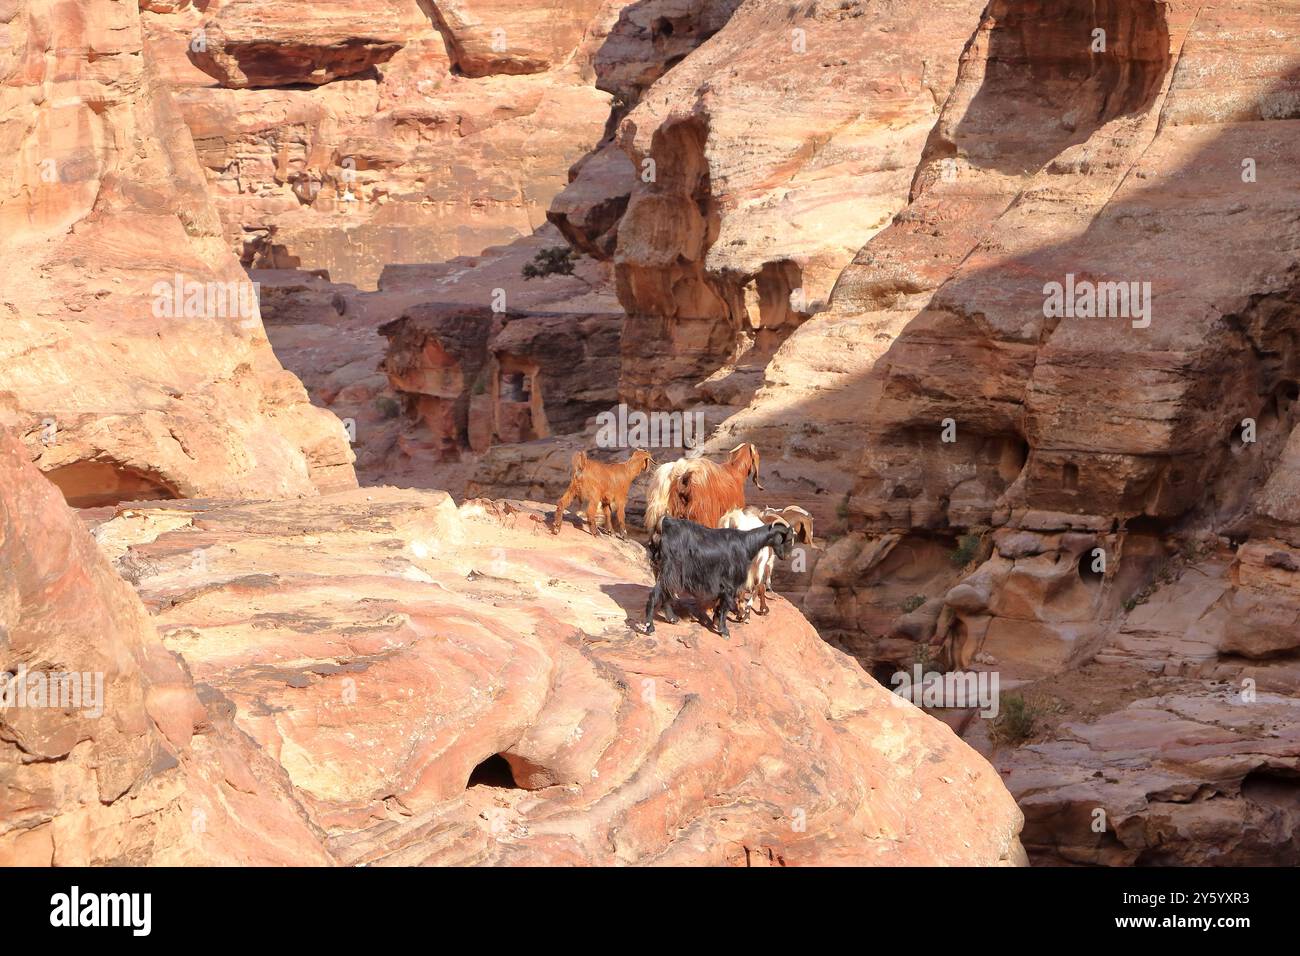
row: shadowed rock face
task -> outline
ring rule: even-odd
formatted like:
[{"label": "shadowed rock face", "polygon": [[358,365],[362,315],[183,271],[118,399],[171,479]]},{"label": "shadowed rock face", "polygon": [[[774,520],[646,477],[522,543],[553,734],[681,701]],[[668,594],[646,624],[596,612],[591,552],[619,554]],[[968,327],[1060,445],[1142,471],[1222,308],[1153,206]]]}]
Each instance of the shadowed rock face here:
[{"label": "shadowed rock face", "polygon": [[153,495],[298,495],[355,484],[347,441],[336,418],[310,404],[300,383],[280,367],[264,336],[255,293],[226,247],[189,137],[142,50],[141,24],[135,4],[96,2],[74,4],[27,2],[5,5],[7,43],[0,50],[0,76],[7,106],[0,118],[0,141],[9,155],[25,157],[0,171],[0,251],[6,263],[0,294],[0,422],[14,429],[39,465],[80,502],[105,503],[142,493]]},{"label": "shadowed rock face", "polygon": [[[1295,130],[1297,10],[1260,4],[1006,2],[989,5],[916,171],[910,204],[840,275],[828,310],[803,325],[778,351],[756,400],[712,441],[714,452],[748,439],[770,449],[767,488],[846,531],[806,577],[803,607],[826,635],[885,673],[923,656],[947,666],[997,670],[1042,711],[1024,746],[994,746],[982,721],[965,729],[1005,772],[1026,813],[1029,851],[1048,863],[1240,863],[1295,859],[1297,539],[1290,500],[1296,395],[1294,283],[1300,251],[1289,224],[1297,179],[1294,154],[1281,146]],[[1089,317],[1086,297],[1052,308],[1053,286],[1094,285],[1110,314]],[[1106,52],[1094,51],[1095,29],[1105,30]]]},{"label": "shadowed rock face", "polygon": [[1019,814],[992,769],[942,725],[879,687],[850,660],[827,646],[787,603],[776,598],[771,615],[735,628],[729,643],[695,624],[660,625],[652,638],[628,629],[643,609],[651,577],[639,545],[571,533],[553,539],[525,511],[502,522],[471,503],[458,509],[446,495],[382,488],[281,504],[197,503],[122,510],[95,530],[101,544],[138,589],[168,647],[182,655],[193,676],[233,703],[235,724],[280,763],[332,856],[346,863],[619,864],[1007,863],[1019,860]]},{"label": "shadowed rock face", "polygon": [[403,396],[414,417],[422,420],[445,458],[456,459],[466,450],[483,451],[493,444],[518,442],[578,431],[586,420],[615,403],[620,315],[556,313],[515,314],[445,306],[422,306],[379,328],[389,342],[383,366],[395,391]]},{"label": "shadowed rock face", "polygon": [[309,5],[259,3],[252,0],[214,0],[201,11],[203,17],[187,48],[191,62],[225,87],[236,88],[306,84],[317,85],[364,72],[390,60],[401,49],[412,30],[422,26],[418,12],[406,0],[379,0],[360,18],[352,0],[317,0]]},{"label": "shadowed rock face", "polygon": [[905,205],[911,176],[983,3],[957,0],[927,7],[873,2],[810,5],[793,12],[787,3],[748,0],[719,32],[656,83],[620,126],[619,139],[638,175],[619,228],[615,256],[620,300],[627,313],[621,393],[630,404],[679,408],[701,398],[700,384],[726,366],[763,366],[782,341],[810,314],[823,308],[838,274],[857,249]]},{"label": "shadowed rock face", "polygon": [[[950,732],[887,694],[807,626],[799,611],[882,680],[910,664],[1000,673],[1005,706],[1024,696],[1023,727],[950,708],[942,716],[993,763],[1025,814],[1024,843],[1040,862],[1117,865],[1300,862],[1300,529],[1294,140],[1300,27],[1293,5],[1124,0],[779,3],[768,0],[511,3],[481,0],[385,0],[359,18],[345,0],[306,5],[168,0],[59,4],[8,3],[0,140],[25,159],[0,174],[0,218],[15,280],[0,291],[0,421],[18,425],[23,447],[4,447],[0,560],[22,569],[0,593],[2,666],[102,668],[113,723],[53,710],[3,715],[0,738],[18,785],[1,793],[0,858],[37,862],[1003,863],[1019,860],[1018,817],[996,775]],[[351,485],[348,444],[270,353],[256,314],[187,313],[188,291],[157,291],[160,275],[223,288],[244,278],[238,260],[268,278],[275,345],[321,401],[357,420],[374,474],[442,481],[428,460],[487,450],[468,488],[554,499],[575,450],[592,445],[589,414],[613,401],[730,415],[708,453],[752,439],[763,451],[764,504],[806,506],[827,539],[778,575],[775,609],[725,642],[695,626],[660,627],[653,640],[625,628],[644,602],[649,573],[636,547],[542,534],[530,505],[506,523],[440,495],[384,489],[257,504]],[[95,534],[145,600],[166,645],[23,457],[78,507],[117,506]],[[584,254],[573,274],[522,282],[520,267],[563,237]],[[1053,285],[1100,294],[1051,307]],[[386,371],[377,330],[397,317]],[[84,622],[59,596],[89,593]],[[47,524],[58,532],[48,553],[29,544]],[[400,422],[398,392],[425,439]]]}]

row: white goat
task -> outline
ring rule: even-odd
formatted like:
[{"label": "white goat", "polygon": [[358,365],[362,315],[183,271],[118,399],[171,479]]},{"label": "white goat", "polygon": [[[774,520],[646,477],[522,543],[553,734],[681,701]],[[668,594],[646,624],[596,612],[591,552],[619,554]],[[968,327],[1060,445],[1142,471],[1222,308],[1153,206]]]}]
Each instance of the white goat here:
[{"label": "white goat", "polygon": [[[745,600],[743,616],[738,613],[738,621],[747,621],[757,593],[759,604],[758,614],[764,615],[768,614],[767,593],[771,585],[771,576],[777,558],[771,546],[759,551],[750,566],[744,588]],[[744,509],[738,509],[727,512],[720,521],[719,527],[743,530],[750,530],[774,523],[789,524],[781,517],[765,520],[756,506],[750,506]]]}]

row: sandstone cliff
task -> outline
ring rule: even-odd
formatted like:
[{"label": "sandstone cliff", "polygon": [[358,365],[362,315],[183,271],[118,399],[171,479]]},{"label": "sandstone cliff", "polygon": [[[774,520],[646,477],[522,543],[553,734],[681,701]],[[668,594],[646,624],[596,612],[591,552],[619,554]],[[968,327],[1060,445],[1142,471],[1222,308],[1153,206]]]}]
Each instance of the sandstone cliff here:
[{"label": "sandstone cliff", "polygon": [[[910,205],[839,276],[829,309],[803,325],[780,349],[752,406],[723,426],[716,450],[746,438],[772,449],[769,488],[845,531],[806,580],[803,606],[825,633],[884,668],[930,654],[952,666],[992,668],[1065,710],[1039,743],[999,757],[1030,818],[1031,850],[1086,862],[1247,862],[1294,859],[1296,616],[1287,497],[1297,375],[1290,343],[1298,241],[1293,218],[1296,64],[1287,58],[1299,23],[1294,5],[1120,2],[1045,4],[996,0],[984,13],[913,178]],[[1051,283],[1070,289],[1104,282],[1099,301],[1120,309],[1096,318],[1079,297],[1067,313],[1049,306]],[[1063,690],[1086,673],[1093,688],[1116,685],[1083,702]],[[1092,832],[1087,815],[1100,807],[1112,815],[1104,832]]]},{"label": "sandstone cliff", "polygon": [[438,262],[527,236],[546,222],[546,207],[567,182],[569,167],[601,142],[611,97],[596,89],[592,61],[625,1],[587,0],[535,5],[469,0],[385,0],[360,17],[352,0],[304,5],[218,0],[145,17],[152,46],[171,69],[178,107],[193,135],[227,242],[247,266],[326,270],[334,280],[373,289],[388,264]]},{"label": "sandstone cliff", "polygon": [[111,566],[55,488],[28,463],[25,449],[0,427],[0,631],[5,673],[0,727],[0,865],[319,864],[330,862],[318,833],[302,811],[282,768],[232,723],[231,703],[211,687],[196,687],[185,662],[164,646],[144,606]]},{"label": "sandstone cliff", "polygon": [[210,494],[276,496],[306,494],[355,484],[347,442],[337,419],[311,406],[300,383],[280,367],[263,332],[254,292],[222,241],[220,224],[209,202],[191,140],[146,57],[138,12],[131,3],[57,4],[33,0],[0,7],[7,42],[0,49],[0,143],[12,158],[0,174],[0,252],[6,264],[0,286],[0,423],[16,429],[41,469],[79,504],[100,504],[137,496],[178,497]]},{"label": "sandstone cliff", "polygon": [[[311,862],[1006,862],[1018,860],[1016,797],[1035,862],[1080,864],[1248,864],[1300,862],[1300,520],[1295,513],[1300,373],[1294,347],[1300,5],[1146,0],[850,0],[793,5],[775,0],[380,0],[359,18],[352,0],[299,5],[233,0],[63,4],[0,2],[0,139],[20,157],[0,183],[8,272],[0,293],[0,423],[16,427],[24,449],[8,448],[5,621],[21,663],[104,662],[58,594],[67,576],[95,595],[87,622],[111,637],[117,723],[27,713],[1,733],[18,782],[3,852],[36,862],[228,859]],[[630,632],[649,574],[635,546],[541,535],[530,503],[508,526],[437,491],[354,490],[351,444],[364,482],[554,501],[574,451],[594,446],[594,414],[617,403],[701,415],[713,456],[748,440],[763,450],[763,504],[810,509],[818,539],[778,574],[776,611],[730,644],[686,625],[649,638]],[[998,675],[1003,716],[983,720],[969,707],[932,708],[967,744],[876,685],[911,666]],[[259,281],[259,307],[213,316],[155,288],[178,277],[206,288]],[[87,520],[154,620],[113,579],[24,460],[43,471]],[[36,552],[24,508],[59,529],[62,564]],[[573,270],[525,281],[522,271],[568,244]],[[224,834],[226,857],[183,820],[196,808]]]},{"label": "sandstone cliff", "polygon": [[644,601],[649,573],[638,546],[540,535],[526,514],[508,528],[473,504],[457,508],[445,494],[375,488],[280,503],[190,502],[119,508],[94,530],[100,546],[144,600],[143,606],[14,442],[0,435],[0,561],[13,570],[0,594],[9,669],[20,662],[33,673],[104,673],[103,716],[29,705],[4,711],[0,746],[5,781],[0,860],[7,863],[441,863],[988,864],[1020,862],[1020,815],[993,769],[938,722],[882,690],[784,604],[731,642],[687,624],[654,639],[629,632],[626,621]]}]

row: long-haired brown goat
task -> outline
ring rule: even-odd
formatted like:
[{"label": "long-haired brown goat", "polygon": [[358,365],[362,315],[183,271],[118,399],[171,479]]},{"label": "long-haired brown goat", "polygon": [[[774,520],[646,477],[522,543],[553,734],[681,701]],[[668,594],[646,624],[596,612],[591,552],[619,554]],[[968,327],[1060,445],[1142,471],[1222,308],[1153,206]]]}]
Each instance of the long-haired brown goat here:
[{"label": "long-haired brown goat", "polygon": [[636,449],[627,460],[619,463],[605,463],[591,460],[584,451],[573,455],[571,481],[557,504],[552,529],[552,534],[559,534],[568,505],[576,498],[586,506],[587,528],[591,535],[597,536],[597,514],[604,511],[608,531],[626,537],[626,527],[624,515],[629,490],[636,478],[655,464],[649,453],[643,449]]},{"label": "long-haired brown goat", "polygon": [[764,490],[759,478],[760,455],[753,443],[744,443],[731,450],[727,463],[719,464],[705,458],[683,458],[660,466],[653,477],[647,496],[645,527],[654,536],[662,518],[666,516],[690,520],[710,528],[716,527],[727,512],[745,507],[744,485],[747,478],[760,490]]}]

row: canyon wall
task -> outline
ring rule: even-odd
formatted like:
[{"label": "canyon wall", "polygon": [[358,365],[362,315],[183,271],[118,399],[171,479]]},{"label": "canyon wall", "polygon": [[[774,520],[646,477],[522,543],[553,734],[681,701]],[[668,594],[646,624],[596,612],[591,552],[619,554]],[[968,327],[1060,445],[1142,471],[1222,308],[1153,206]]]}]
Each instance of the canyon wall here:
[{"label": "canyon wall", "polygon": [[[1048,4],[995,0],[984,13],[912,182],[910,203],[842,272],[827,310],[802,325],[777,352],[754,403],[725,425],[710,447],[719,452],[746,438],[769,450],[768,489],[844,531],[802,581],[802,606],[826,635],[884,671],[919,660],[991,670],[1066,714],[1042,716],[1039,742],[995,756],[1027,813],[1030,852],[1069,862],[1217,863],[1294,860],[1297,778],[1295,558],[1289,493],[1297,385],[1294,293],[1300,238],[1294,226],[1296,105],[1300,11],[1295,5],[1124,2]],[[1110,815],[1100,832],[1091,826],[1098,807]]]},{"label": "canyon wall", "polygon": [[738,393],[748,398],[776,347],[807,317],[823,308],[836,278],[858,249],[904,207],[913,170],[956,72],[957,61],[982,6],[981,0],[953,0],[924,6],[867,0],[795,7],[769,0],[747,0],[716,35],[657,82],[622,122],[618,139],[638,174],[620,225],[614,258],[620,300],[627,313],[621,393],[630,405],[675,409],[703,399],[726,403]]},{"label": "canyon wall", "polygon": [[349,0],[307,5],[218,0],[145,16],[151,42],[169,71],[178,107],[194,137],[226,240],[248,267],[326,270],[333,280],[373,290],[387,264],[440,262],[529,235],[546,222],[547,207],[568,181],[569,167],[597,146],[604,135],[611,97],[596,88],[593,62],[626,2],[587,0],[531,5],[465,0],[385,0],[360,18]]},{"label": "canyon wall", "polygon": [[[9,864],[721,864],[1020,864],[1020,815],[994,770],[941,724],[878,687],[785,604],[730,643],[698,627],[681,629],[680,642],[628,638],[626,621],[642,601],[650,573],[639,548],[624,543],[556,541],[528,521],[508,528],[473,503],[458,509],[445,494],[389,489],[356,490],[286,502],[181,502],[117,508],[89,534],[13,440],[0,433],[0,557],[7,569],[0,604],[6,675],[22,678],[23,704],[4,708],[0,731],[0,861]],[[70,672],[104,680],[96,702],[78,696],[55,708],[33,687]]]},{"label": "canyon wall", "polygon": [[296,801],[284,771],[233,724],[230,703],[210,686],[196,686],[185,663],[163,645],[144,605],[110,565],[57,490],[29,463],[27,450],[0,427],[0,649],[4,653],[0,716],[0,865],[273,865],[329,863],[318,835]]},{"label": "canyon wall", "polygon": [[[113,688],[113,725],[45,711],[6,717],[0,739],[14,771],[0,853],[26,862],[216,861],[574,863],[1018,862],[1018,800],[1034,860],[1077,865],[1300,863],[1300,517],[1295,514],[1300,368],[1296,352],[1300,4],[1130,0],[885,2],[381,0],[358,18],[350,0],[300,5],[235,1],[0,2],[0,138],[19,158],[0,179],[4,279],[0,417],[22,444],[1,440],[6,578],[0,632],[14,664],[100,668]],[[761,504],[811,510],[820,539],[778,573],[776,610],[732,646],[697,628],[629,640],[649,570],[626,544],[544,535],[534,506],[503,522],[441,493],[354,488],[353,445],[367,480],[554,500],[574,451],[594,444],[593,414],[618,402],[703,415],[712,456],[751,440],[763,451]],[[984,721],[967,706],[935,709],[967,742],[865,678],[859,663],[882,682],[911,666],[998,675],[1005,715]],[[131,596],[28,461],[85,514]],[[57,599],[69,580],[91,595],[84,622]],[[568,243],[572,270],[523,278]],[[33,545],[38,525],[57,530],[48,556]]]},{"label": "canyon wall", "polygon": [[0,142],[14,159],[0,174],[0,248],[6,263],[0,294],[0,423],[16,429],[37,465],[77,504],[96,505],[136,497],[182,497],[212,494],[278,496],[353,485],[352,457],[338,420],[311,405],[300,383],[281,368],[266,340],[253,290],[223,241],[191,140],[143,49],[140,16],[132,3],[67,4],[32,0],[0,7],[7,42],[0,49]]}]

